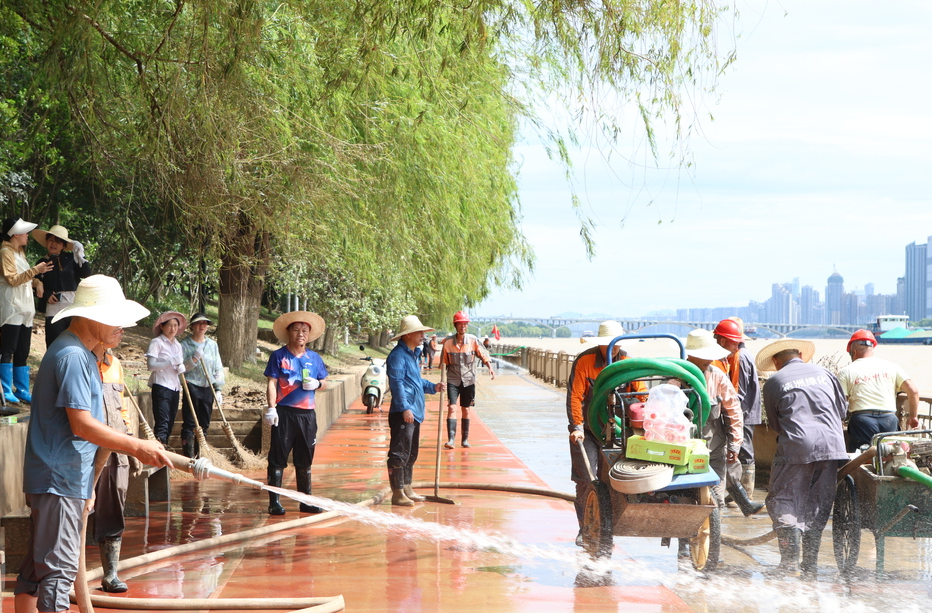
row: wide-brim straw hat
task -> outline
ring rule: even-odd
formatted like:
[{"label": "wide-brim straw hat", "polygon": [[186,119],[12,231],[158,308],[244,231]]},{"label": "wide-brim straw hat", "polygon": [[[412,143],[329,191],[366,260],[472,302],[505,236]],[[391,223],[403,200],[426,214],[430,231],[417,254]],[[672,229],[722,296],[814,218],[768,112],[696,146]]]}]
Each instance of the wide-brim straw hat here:
[{"label": "wide-brim straw hat", "polygon": [[811,341],[800,339],[785,338],[773,342],[765,346],[757,353],[756,360],[756,367],[759,372],[775,371],[776,367],[772,360],[773,356],[787,349],[796,349],[800,352],[802,361],[809,362],[815,354],[815,345]]},{"label": "wide-brim straw hat", "polygon": [[54,225],[48,230],[36,229],[32,231],[33,238],[44,247],[47,247],[48,234],[54,236],[64,241],[65,245],[64,250],[69,251],[73,248],[73,242],[69,237],[68,230],[64,227],[60,225]]},{"label": "wide-brim straw hat", "polygon": [[176,311],[164,311],[157,319],[153,325],[152,330],[153,334],[153,338],[157,337],[162,333],[161,328],[164,323],[171,319],[177,319],[179,324],[179,332],[183,330],[187,327],[187,318],[182,314]]},{"label": "wide-brim straw hat", "polygon": [[286,343],[289,341],[287,330],[290,325],[296,322],[301,322],[305,323],[310,327],[310,331],[307,342],[309,343],[315,340],[321,336],[325,329],[325,323],[322,317],[315,313],[303,311],[293,311],[288,313],[283,314],[276,319],[273,325],[273,329],[276,337],[280,341]]},{"label": "wide-brim straw hat", "polygon": [[21,218],[18,218],[17,220],[7,233],[10,236],[25,234],[29,233],[37,227],[37,224],[25,221]]},{"label": "wide-brim straw hat", "polygon": [[714,334],[710,331],[702,329],[697,329],[690,332],[687,336],[685,347],[685,351],[688,356],[703,360],[714,360],[723,359],[731,353],[728,350],[720,346],[714,337]]},{"label": "wide-brim straw hat", "polygon": [[396,341],[406,334],[417,332],[433,332],[435,329],[422,324],[416,315],[410,315],[403,318],[402,319],[399,326],[399,332],[390,341]]},{"label": "wide-brim straw hat", "polygon": [[[619,322],[612,320],[607,320],[600,323],[597,336],[593,337],[589,337],[584,340],[594,343],[600,346],[608,346],[614,338],[627,334],[623,327]],[[619,346],[622,344],[620,340],[615,346]]]},{"label": "wide-brim straw hat", "polygon": [[206,322],[211,326],[214,322],[209,318],[203,312],[198,312],[193,314],[191,319],[188,323],[188,327],[192,326],[197,323]]},{"label": "wide-brim straw hat", "polygon": [[82,317],[110,326],[130,327],[135,325],[137,321],[148,316],[150,312],[147,308],[132,300],[127,300],[119,283],[115,278],[99,274],[87,277],[79,283],[72,303],[54,316],[51,322],[55,323],[63,318],[75,316]]}]

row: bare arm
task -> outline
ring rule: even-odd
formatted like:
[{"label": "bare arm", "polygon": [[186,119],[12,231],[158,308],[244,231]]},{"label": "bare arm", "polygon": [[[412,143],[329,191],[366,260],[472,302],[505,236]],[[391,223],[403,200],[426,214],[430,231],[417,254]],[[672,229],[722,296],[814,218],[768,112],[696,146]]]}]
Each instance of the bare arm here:
[{"label": "bare arm", "polygon": [[907,394],[908,413],[908,425],[910,429],[917,429],[919,426],[918,414],[919,402],[919,394],[918,387],[909,379],[903,382],[899,389]]},{"label": "bare arm", "polygon": [[271,377],[267,377],[268,381],[267,388],[267,407],[275,407],[277,403],[277,379]]},{"label": "bare arm", "polygon": [[164,466],[172,467],[171,461],[165,453],[163,446],[157,441],[142,440],[115,431],[93,418],[90,411],[68,408],[66,409],[71,429],[75,435],[101,447],[135,457],[145,464],[160,468]]}]

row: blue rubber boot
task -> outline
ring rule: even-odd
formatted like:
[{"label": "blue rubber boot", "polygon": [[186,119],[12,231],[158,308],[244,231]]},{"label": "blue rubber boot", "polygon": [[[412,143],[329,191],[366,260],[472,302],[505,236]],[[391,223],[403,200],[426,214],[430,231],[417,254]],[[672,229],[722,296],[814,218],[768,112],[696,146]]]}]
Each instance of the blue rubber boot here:
[{"label": "blue rubber boot", "polygon": [[12,379],[13,377],[13,367],[12,363],[0,363],[0,380],[6,403],[18,403],[19,399],[13,395]]},{"label": "blue rubber boot", "polygon": [[16,389],[14,395],[22,402],[27,403],[31,403],[31,395],[29,391],[30,384],[30,380],[29,376],[30,370],[29,366],[18,366],[13,368],[13,382]]}]

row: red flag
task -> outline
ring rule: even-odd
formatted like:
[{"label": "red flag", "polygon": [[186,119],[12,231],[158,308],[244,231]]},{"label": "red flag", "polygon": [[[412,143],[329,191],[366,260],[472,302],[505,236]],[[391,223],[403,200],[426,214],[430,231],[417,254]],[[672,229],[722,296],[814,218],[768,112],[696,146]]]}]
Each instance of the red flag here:
[{"label": "red flag", "polygon": [[501,334],[497,326],[497,324],[493,324],[492,333],[495,338],[497,341],[501,339]]}]

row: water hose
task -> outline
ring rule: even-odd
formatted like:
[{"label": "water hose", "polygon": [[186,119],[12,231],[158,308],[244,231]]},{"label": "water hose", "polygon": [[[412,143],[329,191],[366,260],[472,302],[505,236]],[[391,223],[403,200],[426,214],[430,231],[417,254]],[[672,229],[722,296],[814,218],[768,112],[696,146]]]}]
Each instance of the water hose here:
[{"label": "water hose", "polygon": [[[689,395],[689,408],[693,414],[693,421],[701,432],[711,409],[711,402],[707,393],[704,375],[695,365],[685,360],[674,358],[629,358],[610,364],[600,372],[593,386],[593,392],[589,410],[589,427],[604,444],[608,443],[603,438],[606,424],[615,416],[610,416],[607,407],[608,394],[616,388],[638,379],[661,376],[681,379],[697,393]],[[615,428],[616,435],[621,435],[620,426],[616,421]]]},{"label": "water hose", "polygon": [[897,470],[898,474],[902,477],[910,479],[932,489],[932,477],[911,466],[900,466]]}]

